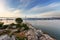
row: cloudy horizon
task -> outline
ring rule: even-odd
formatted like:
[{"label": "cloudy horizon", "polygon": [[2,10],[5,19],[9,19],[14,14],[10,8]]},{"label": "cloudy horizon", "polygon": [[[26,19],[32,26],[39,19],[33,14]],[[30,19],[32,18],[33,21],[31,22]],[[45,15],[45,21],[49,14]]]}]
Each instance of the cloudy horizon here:
[{"label": "cloudy horizon", "polygon": [[60,0],[0,0],[0,17],[26,17],[24,16],[31,17],[60,17]]}]

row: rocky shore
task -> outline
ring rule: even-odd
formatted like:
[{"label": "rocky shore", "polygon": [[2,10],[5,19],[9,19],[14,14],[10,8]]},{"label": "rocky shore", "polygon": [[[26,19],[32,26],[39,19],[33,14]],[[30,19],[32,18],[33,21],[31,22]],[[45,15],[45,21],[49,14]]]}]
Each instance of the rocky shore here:
[{"label": "rocky shore", "polygon": [[[57,40],[53,38],[47,34],[45,34],[40,30],[36,30],[31,24],[27,23],[27,24],[29,28],[28,32],[27,30],[26,30],[20,33],[22,33],[21,36],[24,32],[25,34],[25,35],[28,39],[26,40]],[[5,35],[1,35],[0,38],[0,40],[16,40],[15,36],[13,34],[10,38],[10,36],[6,34]],[[12,29],[12,31],[13,31],[13,30]]]},{"label": "rocky shore", "polygon": [[43,30],[37,30],[33,27],[31,26],[33,25],[29,24],[28,25],[30,29],[31,30],[27,30],[29,31],[25,34],[27,34],[28,40],[57,40],[53,38],[47,34],[43,34],[45,33],[41,31]]},{"label": "rocky shore", "polygon": [[39,30],[33,27],[30,23],[25,23],[27,22],[23,23],[23,20],[20,18],[16,18],[15,22],[16,20],[16,24],[14,23],[7,25],[3,25],[3,23],[0,23],[0,28],[1,26],[0,31],[0,40],[56,40],[56,39],[51,37],[50,35],[46,34],[43,32],[41,31],[43,30]]}]

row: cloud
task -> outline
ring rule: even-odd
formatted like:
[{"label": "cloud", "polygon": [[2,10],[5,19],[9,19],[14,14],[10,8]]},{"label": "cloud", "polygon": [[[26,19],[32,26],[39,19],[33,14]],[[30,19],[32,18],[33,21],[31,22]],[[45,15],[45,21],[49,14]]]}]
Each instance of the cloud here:
[{"label": "cloud", "polygon": [[47,6],[50,7],[56,7],[60,6],[60,5],[59,1],[58,3],[54,2],[56,3],[52,3]]},{"label": "cloud", "polygon": [[28,10],[34,7],[35,7],[35,6],[40,4],[40,1],[39,3],[40,0],[20,0],[20,5],[17,7],[23,9],[28,9]]},{"label": "cloud", "polygon": [[0,0],[0,17],[24,17],[24,13],[23,15],[22,10],[19,9],[9,8],[9,11],[6,7],[6,5],[4,0]]},{"label": "cloud", "polygon": [[33,0],[20,0],[20,6],[19,4],[18,8],[22,8],[23,9],[27,7],[32,1]]},{"label": "cloud", "polygon": [[49,12],[42,13],[40,14],[36,14],[32,15],[31,13],[31,15],[27,15],[27,17],[36,18],[43,18],[48,17],[46,18],[51,17],[60,17],[60,12],[58,11],[51,11]]},{"label": "cloud", "polygon": [[[60,9],[59,11],[60,5],[60,3],[53,3],[49,4],[50,5],[39,7],[41,6],[36,6],[30,10],[26,11],[27,10],[24,11],[20,9],[17,9],[13,11],[9,11],[9,10],[5,12],[7,14],[11,17],[11,16],[14,17],[26,17],[24,16],[31,17],[60,17],[60,11],[59,13]],[[21,0],[21,2],[26,2],[22,0]],[[13,10],[15,8],[10,9]],[[5,13],[3,13],[3,14],[4,14]]]},{"label": "cloud", "polygon": [[35,16],[40,17],[60,17],[60,12],[54,11],[50,11],[52,12],[41,13],[43,14],[38,14]]},{"label": "cloud", "polygon": [[[5,17],[26,17],[24,16],[31,17],[51,17],[52,15],[52,17],[56,16],[56,17],[60,16],[60,11],[59,13],[60,9],[60,3],[56,3],[56,2],[51,3],[48,5],[43,6],[37,5],[32,8],[29,10],[23,10],[26,6],[27,7],[28,6],[29,7],[28,5],[32,6],[31,5],[31,3],[35,3],[34,0],[33,1],[31,0],[20,0],[20,6],[19,4],[18,8],[8,8],[8,10],[3,8],[5,7],[5,4],[0,5],[3,6],[0,8],[4,9],[1,11],[0,9],[0,16]],[[18,9],[21,7],[23,8],[23,9]]]},{"label": "cloud", "polygon": [[60,3],[52,3],[46,6],[41,6],[43,7],[37,6],[28,11],[32,12],[36,13],[35,12],[39,13],[37,12],[41,13],[51,11],[53,11],[57,9],[57,11],[59,7],[60,9]]},{"label": "cloud", "polygon": [[35,7],[30,10],[29,9],[27,13],[31,14],[32,16],[30,17],[60,17],[60,3],[52,3],[46,6],[41,6],[43,7],[37,6]]},{"label": "cloud", "polygon": [[22,12],[19,10],[17,10],[11,11],[7,10],[5,11],[0,13],[0,17],[24,17],[24,13],[23,15]]}]

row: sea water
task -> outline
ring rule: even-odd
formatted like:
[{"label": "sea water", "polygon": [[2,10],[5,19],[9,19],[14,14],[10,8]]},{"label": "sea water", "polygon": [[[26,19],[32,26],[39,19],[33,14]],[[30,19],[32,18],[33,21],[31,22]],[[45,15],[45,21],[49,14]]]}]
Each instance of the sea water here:
[{"label": "sea water", "polygon": [[51,36],[57,40],[60,40],[60,20],[27,20],[25,21],[33,25],[35,28],[40,29],[45,33],[49,34]]}]

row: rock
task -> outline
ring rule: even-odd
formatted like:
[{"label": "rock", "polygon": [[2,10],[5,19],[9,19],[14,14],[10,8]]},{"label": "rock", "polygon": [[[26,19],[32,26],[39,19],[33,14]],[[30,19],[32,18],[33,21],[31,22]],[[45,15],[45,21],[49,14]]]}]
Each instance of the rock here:
[{"label": "rock", "polygon": [[41,30],[37,30],[33,27],[31,26],[33,25],[29,24],[28,25],[30,29],[26,32],[26,37],[27,35],[28,40],[57,40],[51,37],[47,34],[44,34]]},{"label": "rock", "polygon": [[36,36],[34,31],[30,29],[29,31],[28,29],[28,33],[27,31],[26,35],[28,39],[29,40],[37,40],[37,36]]},{"label": "rock", "polygon": [[[27,25],[29,28],[29,30],[22,31],[22,32],[18,34],[23,35],[24,34],[25,38],[26,36],[28,40],[57,40],[53,38],[47,34],[43,34],[45,33],[41,31],[43,30],[36,30],[31,24],[27,24]],[[1,37],[0,35],[0,40],[16,40],[14,35],[11,36],[11,37],[8,35],[2,35]],[[17,30],[13,30],[12,33],[16,31]]]},{"label": "rock", "polygon": [[0,35],[0,40],[15,40],[15,36],[9,37],[11,36],[6,35],[2,35],[1,37]]},{"label": "rock", "polygon": [[44,35],[39,38],[41,40],[55,40],[55,39],[51,37],[47,34],[42,34]]},{"label": "rock", "polygon": [[55,39],[51,37],[47,34],[45,34],[40,30],[39,32],[38,30],[34,31],[31,29],[27,31],[29,32],[26,33],[26,35],[28,39],[29,40],[55,40]]}]

